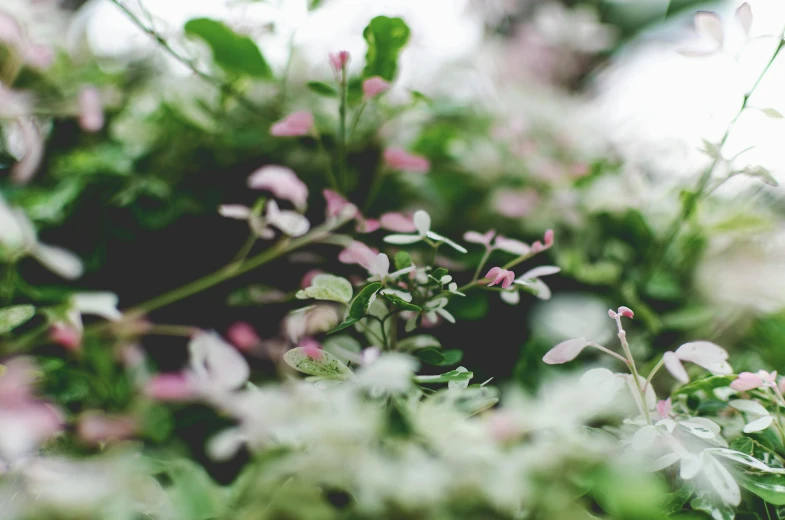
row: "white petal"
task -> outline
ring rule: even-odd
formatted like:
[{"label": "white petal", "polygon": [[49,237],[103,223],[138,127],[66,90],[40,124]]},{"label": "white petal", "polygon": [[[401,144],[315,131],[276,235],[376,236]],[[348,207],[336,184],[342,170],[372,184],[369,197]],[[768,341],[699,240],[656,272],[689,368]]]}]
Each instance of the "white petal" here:
[{"label": "white petal", "polygon": [[765,408],[759,403],[755,401],[749,400],[740,399],[736,400],[730,400],[729,405],[739,411],[751,414],[758,416],[766,416],[770,415],[769,411]]},{"label": "white petal", "polygon": [[458,251],[462,253],[467,253],[467,249],[466,249],[448,238],[434,232],[430,231],[426,234],[427,237],[437,241],[442,242],[450,246]]},{"label": "white petal", "polygon": [[739,486],[725,467],[708,454],[703,452],[702,456],[703,460],[703,471],[714,489],[725,503],[732,505],[738,505],[741,499]]},{"label": "white petal", "polygon": [[418,232],[420,236],[424,236],[430,231],[431,223],[431,219],[428,213],[422,210],[419,210],[414,213],[413,217],[413,221]]},{"label": "white petal", "polygon": [[706,11],[700,11],[695,14],[695,27],[699,34],[713,41],[720,47],[723,45],[724,37],[724,33],[721,19],[715,13]]},{"label": "white petal", "polygon": [[695,477],[700,471],[703,465],[701,456],[690,454],[681,459],[680,472],[680,477],[684,480],[689,480]]},{"label": "white petal", "polygon": [[635,432],[631,440],[631,445],[634,450],[639,451],[644,451],[650,448],[658,438],[659,432],[655,426],[651,425],[646,425]]},{"label": "white petal", "polygon": [[191,366],[195,373],[204,380],[215,385],[221,389],[228,390],[236,389],[245,383],[250,375],[250,371],[247,363],[243,357],[235,348],[224,341],[215,332],[206,332],[198,335],[191,340],[189,347],[191,354]]},{"label": "white petal", "polygon": [[547,364],[562,364],[570,361],[574,359],[588,346],[588,342],[582,338],[577,338],[564,341],[558,344],[546,353],[542,360]]},{"label": "white petal", "polygon": [[230,459],[241,447],[246,440],[246,437],[239,428],[228,428],[211,437],[206,445],[206,453],[212,459],[218,461],[224,461]]},{"label": "white petal", "polygon": [[410,244],[418,242],[422,240],[422,237],[418,235],[408,234],[395,234],[384,237],[384,242],[400,245]]},{"label": "white petal", "polygon": [[726,350],[716,344],[706,341],[697,341],[684,344],[675,351],[676,356],[681,360],[691,362],[715,374],[728,374],[732,373],[732,367],[725,361],[729,358]]},{"label": "white petal", "polygon": [[773,417],[770,415],[766,415],[768,416],[761,417],[747,424],[743,429],[743,433],[750,433],[762,431],[766,429],[771,425],[773,421]]},{"label": "white petal", "polygon": [[538,266],[526,272],[518,278],[527,279],[538,278],[544,276],[555,274],[562,270],[558,267],[554,266]]},{"label": "white petal", "polygon": [[269,224],[277,228],[286,234],[292,237],[298,237],[307,233],[310,228],[310,224],[306,217],[294,211],[286,210],[279,210],[276,202],[272,200],[267,202],[267,220]]},{"label": "white petal", "polygon": [[668,453],[648,463],[645,468],[645,471],[652,472],[656,472],[666,468],[672,465],[681,459],[677,454],[673,453]]},{"label": "white petal", "polygon": [[751,26],[753,19],[752,11],[749,3],[745,2],[739,6],[735,13],[735,17],[745,34],[749,35]]},{"label": "white petal", "polygon": [[675,353],[668,351],[663,356],[664,367],[679,381],[683,383],[689,383],[689,377],[681,362],[675,354]]},{"label": "white petal", "polygon": [[451,323],[455,323],[456,321],[453,315],[444,309],[442,308],[438,308],[434,310],[436,311],[435,312],[440,315],[447,321]]},{"label": "white petal", "polygon": [[37,243],[31,253],[37,260],[49,270],[62,277],[68,279],[75,279],[80,277],[83,273],[83,266],[81,261],[74,253],[59,247]]},{"label": "white petal", "polygon": [[684,430],[699,438],[712,439],[718,436],[720,432],[720,427],[713,422],[703,417],[694,417],[687,420],[678,422],[678,425]]},{"label": "white petal", "polygon": [[85,314],[99,316],[109,320],[118,320],[122,318],[122,314],[117,308],[119,300],[116,294],[109,292],[87,292],[83,293],[77,293],[72,296],[71,300],[74,306],[80,313]]},{"label": "white petal", "polygon": [[220,215],[229,218],[240,220],[246,220],[250,217],[252,212],[250,208],[246,206],[237,204],[233,204],[231,205],[223,205],[219,206],[218,211]]},{"label": "white petal", "polygon": [[518,290],[506,290],[501,292],[500,291],[500,296],[503,301],[511,305],[517,305],[520,301],[520,295]]}]

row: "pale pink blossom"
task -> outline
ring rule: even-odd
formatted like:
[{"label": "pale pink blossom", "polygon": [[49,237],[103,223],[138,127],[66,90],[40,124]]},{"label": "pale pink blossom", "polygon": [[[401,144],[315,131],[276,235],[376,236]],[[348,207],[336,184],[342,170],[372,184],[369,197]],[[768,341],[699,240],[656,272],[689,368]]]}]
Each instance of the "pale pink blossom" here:
[{"label": "pale pink blossom", "polygon": [[359,233],[371,233],[380,229],[381,225],[380,221],[376,219],[362,218],[358,220],[356,227],[356,231]]},{"label": "pale pink blossom", "polygon": [[484,234],[474,231],[469,231],[465,233],[463,237],[466,242],[480,244],[484,245],[486,248],[490,248],[491,241],[492,241],[495,235],[495,230],[489,230]]},{"label": "pale pink blossom", "polygon": [[128,416],[112,416],[106,415],[101,412],[87,412],[81,416],[77,425],[77,434],[82,441],[92,445],[97,445],[112,439],[117,440],[123,440],[131,437],[137,432],[138,424],[135,418]]},{"label": "pale pink blossom", "polygon": [[260,168],[250,175],[248,179],[248,188],[271,191],[277,198],[291,201],[301,212],[307,206],[308,192],[307,186],[297,176],[294,171],[287,167],[275,165],[268,165]]},{"label": "pale pink blossom", "polygon": [[88,132],[98,132],[104,127],[104,113],[100,93],[96,87],[89,85],[82,88],[78,95],[79,115],[79,124],[82,129]]},{"label": "pale pink blossom", "polygon": [[615,313],[611,308],[608,312],[609,318],[616,319],[620,317],[625,317],[630,319],[634,318],[634,312],[629,308],[625,306],[620,306]]},{"label": "pale pink blossom", "polygon": [[334,218],[351,219],[356,217],[359,211],[355,205],[333,190],[325,189],[323,195],[327,203],[326,210],[326,214],[327,218]]},{"label": "pale pink blossom", "polygon": [[394,212],[389,212],[381,215],[379,220],[382,228],[391,231],[398,233],[412,233],[417,230],[413,219],[410,215],[406,215],[402,213]]},{"label": "pale pink blossom", "polygon": [[364,80],[362,87],[364,95],[366,100],[371,99],[388,90],[390,86],[389,82],[378,76],[374,76]]},{"label": "pale pink blossom", "polygon": [[322,349],[322,345],[317,341],[312,338],[308,337],[301,340],[298,345],[302,350],[305,355],[313,359],[317,360],[321,358],[323,350]]},{"label": "pale pink blossom", "polygon": [[195,387],[192,381],[183,373],[166,373],[164,374],[158,374],[149,379],[144,388],[145,395],[156,400],[163,401],[187,401],[195,399],[198,395]]},{"label": "pale pink blossom", "polygon": [[348,63],[351,57],[348,51],[343,50],[335,53],[329,53],[328,57],[331,64],[333,68],[336,72],[341,72]]},{"label": "pale pink blossom", "polygon": [[370,265],[370,263],[379,253],[379,251],[370,247],[363,243],[358,241],[353,241],[349,246],[340,252],[338,258],[340,262],[347,264],[358,264],[366,268]]},{"label": "pale pink blossom", "polygon": [[762,387],[772,387],[776,384],[777,372],[775,371],[768,373],[762,370],[756,373],[746,372],[741,372],[735,380],[730,385],[731,388],[738,391],[746,391]]},{"label": "pale pink blossom", "polygon": [[261,340],[254,329],[249,323],[240,321],[233,324],[227,329],[226,337],[241,351],[249,351],[261,343]]},{"label": "pale pink blossom", "polygon": [[312,114],[307,111],[299,111],[291,114],[279,121],[273,124],[270,131],[271,135],[278,137],[291,137],[302,136],[310,134],[314,126],[314,119]]},{"label": "pale pink blossom", "polygon": [[540,202],[540,198],[536,191],[529,189],[524,190],[506,190],[498,192],[493,198],[493,207],[502,215],[509,218],[520,218],[529,216]]},{"label": "pale pink blossom", "polygon": [[82,331],[69,323],[63,322],[59,322],[52,325],[49,332],[49,337],[51,341],[64,347],[69,350],[74,351],[79,350],[82,340]]},{"label": "pale pink blossom", "polygon": [[312,285],[313,278],[319,274],[324,272],[319,269],[311,269],[304,274],[301,280],[300,287],[304,289]]},{"label": "pale pink blossom", "polygon": [[675,352],[666,352],[663,358],[666,369],[678,380],[685,383],[689,381],[688,375],[681,363],[683,361],[691,362],[715,374],[726,375],[732,373],[732,368],[727,361],[728,357],[727,351],[721,347],[713,343],[706,341],[697,341],[684,344],[678,348]]},{"label": "pale pink blossom", "polygon": [[667,419],[670,415],[672,411],[672,406],[671,397],[666,400],[662,400],[658,401],[656,408],[659,415],[661,419]]},{"label": "pale pink blossom", "polygon": [[689,377],[684,367],[674,352],[667,351],[663,356],[663,363],[665,367],[671,374],[674,378],[683,383],[689,382]]},{"label": "pale pink blossom", "polygon": [[486,285],[492,286],[500,283],[502,288],[506,289],[512,284],[515,278],[515,274],[511,270],[507,270],[500,267],[492,267],[484,277],[485,279],[492,280]]},{"label": "pale pink blossom", "polygon": [[283,332],[292,344],[296,344],[303,338],[331,330],[338,322],[339,318],[338,313],[333,305],[322,304],[295,311],[290,313],[283,322]]},{"label": "pale pink blossom", "polygon": [[510,239],[500,235],[494,239],[494,249],[496,249],[520,256],[531,254],[531,247],[525,243],[515,239]]},{"label": "pale pink blossom", "polygon": [[384,151],[383,157],[386,163],[391,168],[407,172],[416,173],[427,173],[430,168],[430,162],[424,157],[410,153],[400,148],[389,148]]},{"label": "pale pink blossom", "polygon": [[585,339],[580,338],[566,340],[560,343],[547,352],[543,358],[543,361],[547,364],[562,364],[574,360],[589,344]]}]

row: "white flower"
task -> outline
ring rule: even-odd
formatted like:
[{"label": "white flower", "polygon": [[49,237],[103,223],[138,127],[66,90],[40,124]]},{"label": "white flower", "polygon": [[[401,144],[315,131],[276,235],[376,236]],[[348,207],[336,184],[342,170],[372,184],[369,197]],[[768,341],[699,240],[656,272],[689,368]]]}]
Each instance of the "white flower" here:
[{"label": "white flower", "polygon": [[280,210],[275,200],[268,200],[266,204],[266,217],[259,216],[252,208],[240,204],[221,205],[218,209],[220,215],[237,220],[246,220],[255,234],[264,239],[272,239],[275,235],[274,231],[268,226],[273,226],[289,236],[298,237],[307,233],[310,228],[310,224],[307,218],[298,212],[290,210]]},{"label": "white flower", "polygon": [[190,358],[190,375],[194,384],[201,391],[207,394],[235,390],[247,382],[250,372],[249,366],[241,354],[231,345],[227,343],[214,332],[202,332],[193,338],[189,344]]},{"label": "white flower", "polygon": [[466,249],[449,239],[430,230],[431,224],[431,219],[428,213],[422,210],[418,210],[413,217],[417,233],[413,234],[397,234],[389,235],[384,238],[385,242],[399,245],[410,244],[422,241],[427,238],[439,242],[445,243],[461,253],[467,253]]},{"label": "white flower", "polygon": [[[533,292],[536,297],[542,300],[549,300],[552,294],[549,287],[545,283],[540,280],[540,277],[555,274],[560,272],[560,268],[553,266],[539,266],[524,273],[513,281],[513,283],[524,287]],[[518,304],[520,300],[519,292],[517,288],[511,288],[500,293],[502,300],[509,304],[514,305]]]},{"label": "white flower", "polygon": [[768,410],[756,401],[739,399],[740,400],[732,400],[728,403],[731,407],[755,418],[747,423],[743,429],[743,433],[750,433],[762,431],[768,428],[773,423],[773,419]]},{"label": "white flower", "polygon": [[5,249],[12,259],[16,259],[26,256],[31,256],[49,270],[66,279],[75,279],[81,276],[83,272],[83,266],[81,260],[71,252],[64,249],[39,242],[32,223],[24,211],[18,208],[11,208],[0,196],[0,246]]},{"label": "white flower", "polygon": [[444,308],[448,303],[448,299],[444,297],[440,297],[430,301],[425,304],[425,317],[432,322],[437,322],[437,314],[451,323],[455,323],[455,318]]},{"label": "white flower", "polygon": [[357,376],[359,384],[376,392],[387,393],[403,393],[411,388],[413,376],[418,367],[418,362],[410,356],[398,353],[385,353],[373,362],[364,366],[357,372]]}]

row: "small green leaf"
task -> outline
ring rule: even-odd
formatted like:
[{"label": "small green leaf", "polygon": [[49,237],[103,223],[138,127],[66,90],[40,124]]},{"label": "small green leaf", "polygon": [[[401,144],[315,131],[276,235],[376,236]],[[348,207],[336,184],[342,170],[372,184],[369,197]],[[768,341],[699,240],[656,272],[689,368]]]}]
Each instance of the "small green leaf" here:
[{"label": "small green leaf", "polygon": [[318,274],[312,279],[311,286],[298,292],[296,296],[299,299],[313,298],[320,300],[334,301],[343,303],[347,303],[352,299],[353,291],[351,283],[344,278],[328,274]]},{"label": "small green leaf", "polygon": [[417,349],[414,353],[416,357],[425,363],[432,365],[438,365],[442,364],[445,360],[445,356],[438,350],[434,348]]},{"label": "small green leaf", "polygon": [[400,251],[395,254],[394,259],[394,263],[396,270],[400,270],[408,268],[412,265],[412,261],[410,256],[408,252],[404,251]]},{"label": "small green leaf", "polygon": [[349,379],[352,375],[352,371],[335,356],[323,350],[318,350],[306,349],[302,347],[296,347],[286,352],[283,357],[284,361],[290,366],[298,371],[309,375],[342,379]]},{"label": "small green leaf", "polygon": [[313,92],[319,95],[329,97],[337,97],[338,93],[336,89],[330,85],[326,83],[317,81],[311,81],[306,83],[306,87]]},{"label": "small green leaf", "polygon": [[703,142],[704,147],[702,151],[710,157],[713,158],[718,158],[722,155],[719,146],[709,141],[704,139]]},{"label": "small green leaf", "polygon": [[701,496],[693,499],[690,503],[692,509],[706,513],[712,520],[733,520],[735,515],[733,508],[718,501],[714,502],[703,496]]},{"label": "small green leaf", "polygon": [[454,381],[465,381],[473,379],[473,372],[453,370],[439,375],[427,375],[415,376],[414,379],[417,383],[440,383]]},{"label": "small green leaf", "polygon": [[690,395],[700,391],[704,391],[710,393],[714,389],[728,386],[738,377],[735,375],[716,375],[714,376],[710,376],[703,379],[693,381],[683,386],[675,391],[674,395],[684,394],[685,395]]},{"label": "small green leaf", "polygon": [[367,313],[370,306],[374,300],[377,292],[382,288],[382,283],[378,282],[373,282],[362,289],[352,302],[349,311],[349,317],[358,320],[363,318]]},{"label": "small green leaf", "polygon": [[439,281],[445,276],[449,274],[448,270],[444,268],[436,268],[431,275],[431,276],[438,281]]},{"label": "small green leaf", "polygon": [[363,73],[363,77],[379,76],[388,81],[393,81],[396,72],[399,53],[407,43],[410,35],[410,29],[401,18],[391,18],[384,16],[378,16],[373,18],[363,32],[363,36],[367,42],[368,48],[366,55],[366,63]]},{"label": "small green leaf", "polygon": [[769,170],[761,166],[751,166],[746,168],[740,172],[741,174],[749,177],[756,178],[768,185],[775,187],[779,185],[777,180]]},{"label": "small green leaf", "polygon": [[444,359],[438,366],[448,366],[458,364],[463,358],[463,351],[456,349],[449,349],[442,352]]},{"label": "small green leaf", "polygon": [[205,41],[211,49],[215,63],[230,73],[261,78],[272,78],[273,74],[258,47],[250,38],[238,34],[222,22],[206,18],[197,18],[189,21],[185,24],[184,29],[187,35],[197,37]]},{"label": "small green leaf", "polygon": [[35,314],[35,307],[32,305],[18,305],[1,309],[0,310],[0,334],[5,334],[20,326],[32,318]]},{"label": "small green leaf", "polygon": [[782,113],[775,109],[768,107],[770,108],[766,108],[760,109],[762,113],[769,117],[777,119],[782,119],[783,117]]},{"label": "small green leaf", "polygon": [[326,334],[332,334],[347,328],[359,322],[363,318],[355,318],[347,317],[343,322],[339,324],[333,329]]},{"label": "small green leaf", "polygon": [[437,338],[431,335],[423,334],[419,335],[414,335],[401,340],[398,343],[398,349],[402,351],[408,351],[427,348],[441,348],[441,344]]},{"label": "small green leaf", "polygon": [[741,486],[763,499],[765,501],[778,506],[785,505],[785,475],[770,474],[742,471],[734,474],[737,481]]},{"label": "small green leaf", "polygon": [[421,312],[422,308],[416,305],[406,301],[401,298],[397,295],[392,293],[382,292],[381,295],[386,299],[392,303],[397,307],[403,310],[415,311],[416,312]]}]

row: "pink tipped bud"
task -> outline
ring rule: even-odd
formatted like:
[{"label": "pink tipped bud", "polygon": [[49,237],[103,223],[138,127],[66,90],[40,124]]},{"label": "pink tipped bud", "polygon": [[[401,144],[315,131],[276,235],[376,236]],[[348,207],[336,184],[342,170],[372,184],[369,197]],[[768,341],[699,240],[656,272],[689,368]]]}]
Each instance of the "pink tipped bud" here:
[{"label": "pink tipped bud", "polygon": [[735,380],[729,385],[733,390],[740,391],[747,391],[764,386],[765,382],[759,375],[748,372],[741,372]]},{"label": "pink tipped bud", "polygon": [[93,86],[84,86],[80,92],[78,97],[79,111],[79,124],[82,129],[88,132],[98,132],[104,127],[104,115],[100,92]]},{"label": "pink tipped bud", "polygon": [[335,53],[329,53],[329,59],[332,66],[336,72],[341,72],[348,63],[350,59],[350,53],[346,50]]},{"label": "pink tipped bud", "polygon": [[544,239],[545,245],[546,247],[550,247],[553,245],[554,241],[554,233],[552,229],[547,229],[544,235]]},{"label": "pink tipped bud", "polygon": [[634,318],[634,312],[629,308],[625,306],[622,306],[618,308],[618,315],[623,316],[631,319]]},{"label": "pink tipped bud", "polygon": [[531,248],[532,252],[536,254],[542,252],[545,248],[541,242],[540,241],[536,241],[532,244]]},{"label": "pink tipped bud", "polygon": [[170,373],[168,374],[160,374],[152,377],[145,386],[144,391],[145,395],[151,398],[162,401],[187,401],[195,398],[197,393],[189,378],[181,373]]},{"label": "pink tipped bud", "polygon": [[299,346],[303,351],[304,354],[313,359],[316,360],[320,359],[322,356],[322,347],[320,343],[315,340],[311,338],[305,338],[300,341]]},{"label": "pink tipped bud", "polygon": [[666,400],[660,400],[657,404],[656,408],[659,415],[661,419],[665,419],[669,417],[671,413],[672,409],[672,403],[670,397]]},{"label": "pink tipped bud", "polygon": [[300,111],[293,113],[281,120],[273,124],[270,130],[271,136],[282,137],[289,137],[302,136],[310,134],[314,126],[314,119],[312,113],[305,111]]},{"label": "pink tipped bud", "polygon": [[613,319],[616,319],[618,316],[618,314],[614,311],[611,309],[609,309],[608,312],[609,317]]},{"label": "pink tipped bud", "polygon": [[82,337],[81,332],[69,324],[63,323],[56,323],[51,327],[49,336],[51,341],[64,347],[69,350],[74,351],[78,350],[81,345]]},{"label": "pink tipped bud", "polygon": [[261,340],[252,326],[245,322],[236,322],[229,327],[227,331],[227,337],[240,351],[248,351],[260,344]]}]

